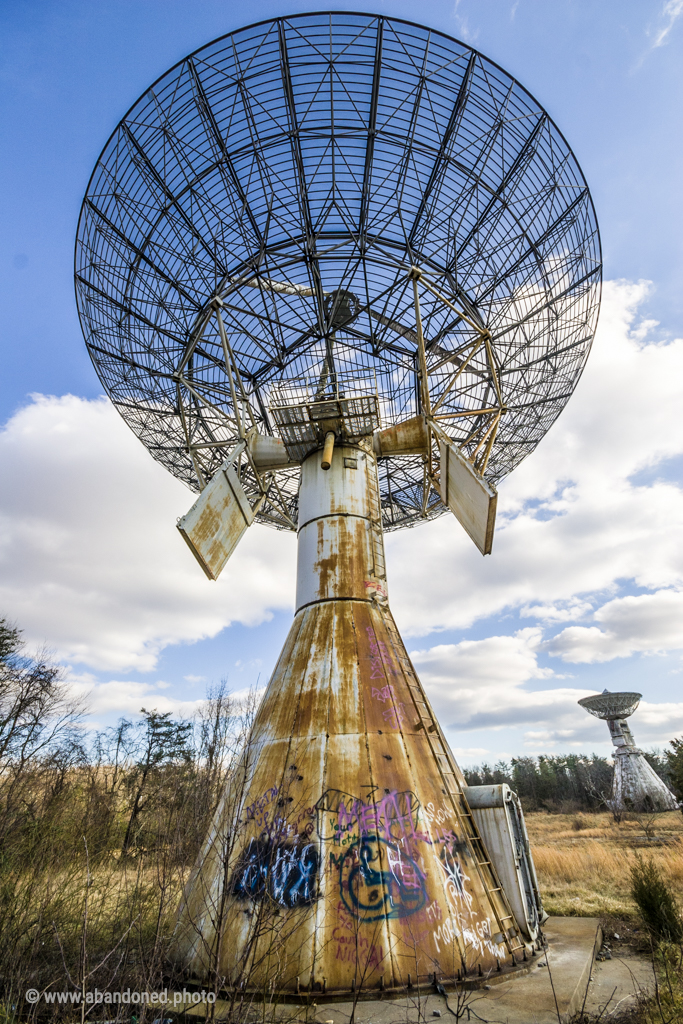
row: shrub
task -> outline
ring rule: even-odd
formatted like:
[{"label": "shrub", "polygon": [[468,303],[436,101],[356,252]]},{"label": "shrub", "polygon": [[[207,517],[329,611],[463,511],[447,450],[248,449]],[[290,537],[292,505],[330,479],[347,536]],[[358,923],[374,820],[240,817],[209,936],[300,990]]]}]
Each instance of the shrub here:
[{"label": "shrub", "polygon": [[636,859],[630,870],[631,882],[631,894],[639,909],[645,925],[656,942],[667,940],[671,942],[683,941],[683,926],[676,900],[671,890],[651,856],[647,861],[637,854]]},{"label": "shrub", "polygon": [[683,738],[670,740],[671,751],[666,751],[666,757],[669,776],[670,784],[679,799],[683,800]]}]

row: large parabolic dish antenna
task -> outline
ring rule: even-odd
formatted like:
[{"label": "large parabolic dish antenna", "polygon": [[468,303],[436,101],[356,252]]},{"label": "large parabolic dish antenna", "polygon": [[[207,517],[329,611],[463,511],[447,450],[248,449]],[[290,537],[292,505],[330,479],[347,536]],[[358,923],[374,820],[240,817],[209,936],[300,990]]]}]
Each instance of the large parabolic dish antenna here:
[{"label": "large parabolic dish antenna", "polygon": [[[316,381],[344,396],[344,381],[373,379],[382,428],[405,422],[431,406],[432,422],[491,484],[500,480],[536,447],[569,398],[581,374],[594,335],[601,285],[600,243],[594,210],[585,179],[563,135],[537,101],[506,72],[467,45],[418,25],[368,14],[315,13],[268,21],[218,39],[177,64],[144,93],[116,128],[98,160],[81,210],[76,251],[77,300],[90,355],[111,400],[157,461],[196,491],[203,489],[248,429],[286,439],[287,428],[272,413],[274,389],[284,380]],[[447,511],[423,454],[379,455],[382,525],[388,530],[414,524]],[[299,465],[280,467],[264,500],[256,475],[241,475],[258,520],[289,529],[296,527]],[[420,378],[419,331],[424,339],[425,374]]]},{"label": "large parabolic dish antenna", "polygon": [[298,532],[297,581],[294,621],[182,898],[174,942],[188,975],[242,993],[318,993],[317,998],[352,998],[363,988],[402,993],[440,977],[455,983],[524,965],[533,953],[544,917],[521,816],[501,787],[468,787],[403,644],[389,607],[383,532],[452,511],[483,554],[491,552],[497,495],[495,483],[532,451],[572,394],[589,352],[598,309],[601,268],[598,233],[590,195],[574,157],[554,123],[518,83],[471,48],[420,26],[367,14],[323,13],[270,20],[215,41],[181,62],[146,92],[116,129],[96,166],[82,209],[76,252],[77,297],[90,354],[113,402],[156,459],[201,494],[177,525],[208,577],[215,580],[254,519]]},{"label": "large parabolic dish antenna", "polygon": [[592,715],[603,720],[621,720],[631,716],[638,707],[642,694],[635,692],[620,692],[614,693],[606,690],[599,694],[581,699],[577,702]]}]

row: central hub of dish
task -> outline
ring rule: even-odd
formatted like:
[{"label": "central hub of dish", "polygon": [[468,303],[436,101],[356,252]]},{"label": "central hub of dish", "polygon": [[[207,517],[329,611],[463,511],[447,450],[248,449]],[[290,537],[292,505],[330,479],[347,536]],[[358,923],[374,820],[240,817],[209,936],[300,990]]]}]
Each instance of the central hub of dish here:
[{"label": "central hub of dish", "polygon": [[284,381],[273,385],[270,397],[270,411],[291,462],[302,462],[310,453],[323,445],[327,434],[332,431],[340,440],[356,443],[371,436],[381,425],[380,406],[376,383],[373,377],[360,378],[331,371],[324,365],[319,376]]}]

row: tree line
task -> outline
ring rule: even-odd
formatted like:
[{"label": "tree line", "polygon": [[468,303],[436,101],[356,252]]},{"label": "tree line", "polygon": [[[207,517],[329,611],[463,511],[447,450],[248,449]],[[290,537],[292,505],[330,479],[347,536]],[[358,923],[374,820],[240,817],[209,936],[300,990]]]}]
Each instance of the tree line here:
[{"label": "tree line", "polygon": [[[485,763],[463,769],[467,784],[473,786],[483,785],[508,784],[519,796],[525,811],[541,811],[567,813],[582,812],[594,812],[606,809],[612,786],[613,768],[608,759],[599,755],[568,754],[564,755],[543,755],[512,758],[510,762],[500,761],[492,766]],[[659,776],[679,798],[683,800],[683,739],[673,739],[670,744],[671,750],[644,751],[645,757]]]},{"label": "tree line", "polygon": [[[68,1006],[25,1003],[26,989],[120,990],[157,991],[175,980],[170,945],[180,895],[219,799],[242,754],[253,716],[255,697],[236,703],[224,684],[211,689],[192,717],[182,722],[169,714],[143,708],[139,720],[120,719],[115,726],[97,731],[85,729],[85,706],[73,697],[60,668],[46,656],[26,657],[19,629],[0,618],[0,1014],[10,1018],[70,1017]],[[90,1020],[102,1016],[89,1011]]]}]

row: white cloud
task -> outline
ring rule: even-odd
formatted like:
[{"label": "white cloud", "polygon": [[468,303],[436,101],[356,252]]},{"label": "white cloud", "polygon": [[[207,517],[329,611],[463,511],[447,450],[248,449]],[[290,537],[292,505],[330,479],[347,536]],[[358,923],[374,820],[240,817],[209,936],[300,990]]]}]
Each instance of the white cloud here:
[{"label": "white cloud", "polygon": [[[187,699],[164,691],[171,690],[171,684],[161,680],[117,679],[100,681],[95,673],[85,672],[76,673],[68,666],[64,674],[74,696],[82,699],[88,713],[87,728],[95,729],[109,725],[120,717],[139,718],[142,708],[163,713],[169,712],[181,718],[190,718],[207,701],[204,694],[195,698]],[[230,698],[236,705],[253,699],[260,700],[265,689],[242,688],[231,691]]]},{"label": "white cloud", "polygon": [[88,723],[89,727],[97,725],[99,720],[110,721],[113,715],[137,717],[143,707],[161,713],[169,712],[182,717],[190,717],[203,702],[204,698],[189,701],[178,699],[160,692],[168,688],[169,684],[162,681],[155,682],[126,679],[101,682],[91,673],[79,673],[67,672],[67,678],[74,695],[85,698],[87,708],[92,718]]},{"label": "white cloud", "polygon": [[452,747],[452,752],[458,760],[467,760],[471,761],[474,759],[481,760],[486,758],[490,753],[489,749],[484,747]]},{"label": "white cloud", "polygon": [[645,487],[632,481],[634,474],[683,452],[683,419],[680,415],[683,341],[650,342],[636,319],[637,309],[647,293],[647,284],[607,283],[598,334],[583,376],[565,411],[534,454],[500,485],[499,518],[492,556],[483,559],[450,515],[414,531],[387,537],[389,581],[393,609],[404,635],[422,636],[433,630],[469,627],[475,620],[515,608],[546,621],[570,621],[565,610],[584,618],[590,608],[616,596],[625,581],[652,590],[683,586],[683,490],[662,478]]},{"label": "white cloud", "polygon": [[[411,652],[411,657],[442,725],[449,736],[456,756],[469,760],[496,760],[504,756],[499,743],[487,748],[463,747],[464,735],[477,729],[498,735],[511,728],[522,732],[521,742],[528,753],[574,750],[586,752],[599,749],[609,753],[611,745],[606,724],[590,716],[578,704],[578,700],[595,692],[602,686],[591,689],[557,685],[558,675],[538,664],[537,655],[542,645],[542,633],[536,629],[524,629],[513,635],[491,637],[477,641],[465,641]],[[643,745],[665,745],[671,737],[683,734],[683,702],[655,703],[642,700],[632,724],[637,741]],[[536,680],[547,680],[547,685],[539,684]]]},{"label": "white cloud", "polygon": [[665,42],[674,25],[683,12],[683,0],[668,0],[664,4],[662,9],[661,16],[665,19],[666,23],[658,30],[652,44],[653,49],[662,46]]},{"label": "white cloud", "polygon": [[640,652],[656,652],[683,648],[683,592],[671,590],[660,590],[655,593],[616,599],[606,603],[595,613],[594,618],[603,628],[596,626],[572,626],[565,629],[547,643],[546,648],[550,654],[558,656],[567,662],[581,663],[602,662]]},{"label": "white cloud", "polygon": [[672,702],[656,704],[642,700],[636,713],[635,723],[631,723],[638,734],[638,742],[661,742],[662,733],[667,736],[683,734],[683,702]]},{"label": "white cloud", "polygon": [[411,652],[411,657],[439,717],[445,728],[458,733],[475,729],[496,729],[513,726],[521,727],[532,723],[552,725],[554,731],[560,729],[596,732],[591,723],[585,722],[585,713],[577,705],[577,700],[592,691],[572,687],[538,688],[526,689],[524,684],[537,679],[553,679],[554,673],[538,664],[537,653],[542,637],[540,629],[526,628],[511,636],[495,636],[482,640],[443,645]]},{"label": "white cloud", "polygon": [[527,605],[521,608],[519,613],[524,617],[533,618],[547,623],[567,621],[574,621],[584,617],[593,610],[591,603],[585,600],[574,598],[567,602],[558,601],[554,604],[538,605]]},{"label": "white cloud", "polygon": [[150,671],[165,645],[212,637],[233,621],[251,625],[266,621],[273,609],[292,607],[294,592],[295,538],[254,525],[217,583],[207,581],[175,529],[175,521],[193,502],[193,494],[155,463],[105,399],[90,402],[70,395],[59,398],[35,396],[33,402],[14,414],[0,434],[0,478],[7,482],[0,497],[0,612],[19,622],[31,644],[47,642],[61,659],[98,669]]},{"label": "white cloud", "polygon": [[459,13],[459,9],[463,0],[455,0],[453,12],[453,16],[455,23],[457,36],[465,42],[471,44],[475,42],[479,35],[479,29],[471,29],[469,19],[466,15]]}]

